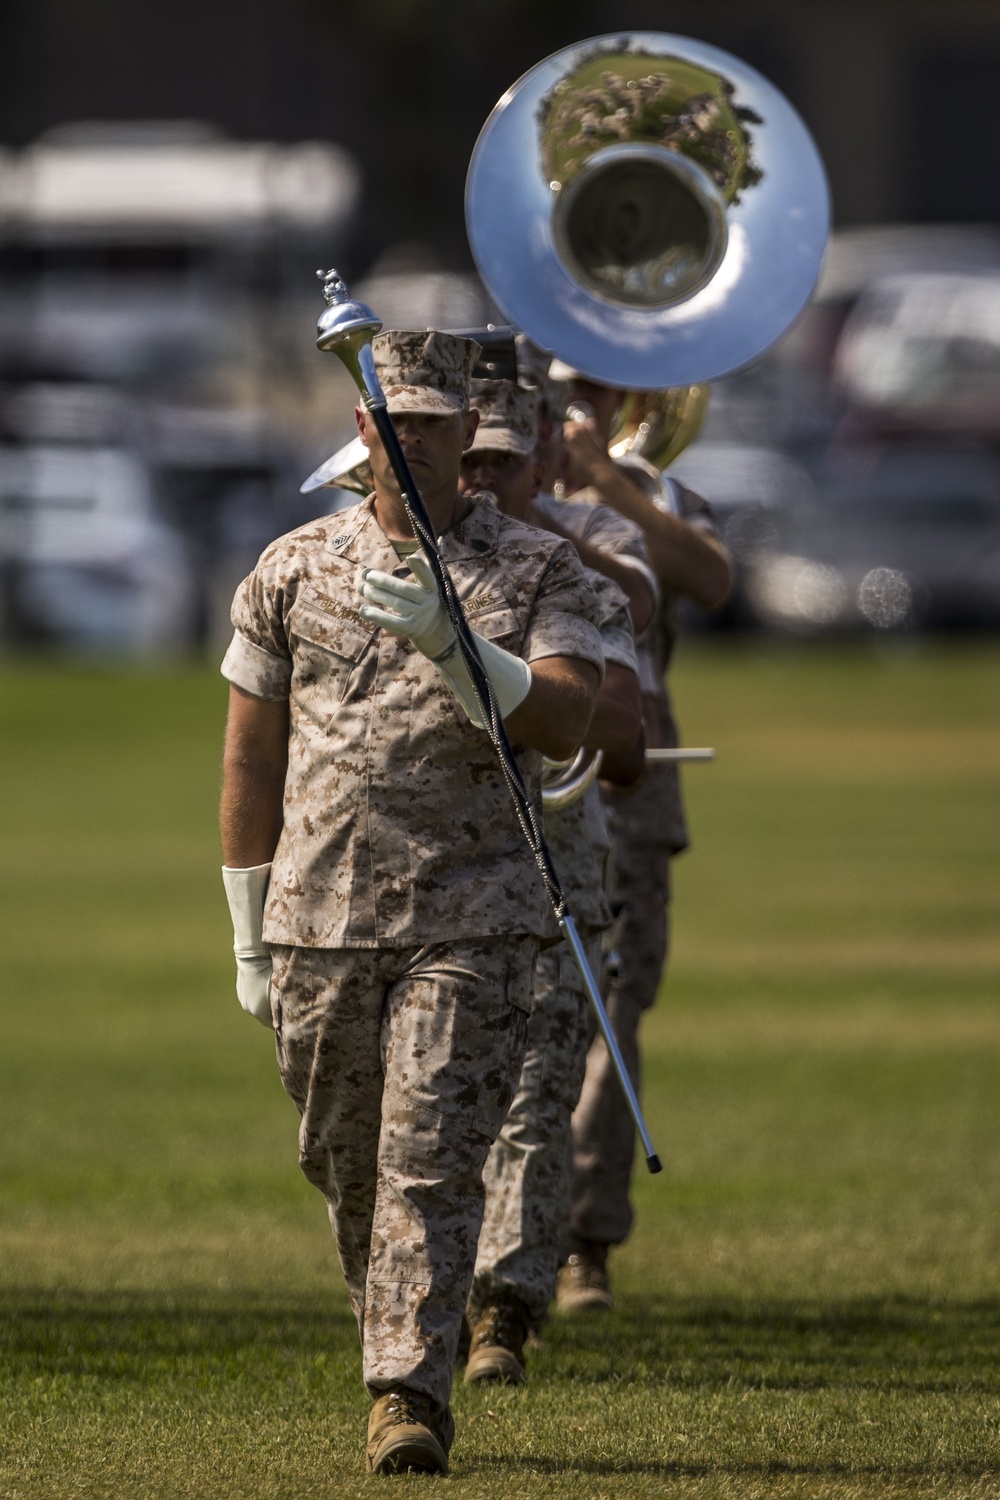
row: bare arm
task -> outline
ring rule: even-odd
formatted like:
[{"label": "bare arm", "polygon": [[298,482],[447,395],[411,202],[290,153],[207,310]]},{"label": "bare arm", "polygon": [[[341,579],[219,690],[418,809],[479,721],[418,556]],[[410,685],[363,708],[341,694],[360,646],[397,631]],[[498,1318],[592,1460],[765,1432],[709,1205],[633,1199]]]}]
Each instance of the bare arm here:
[{"label": "bare arm", "polygon": [[600,446],[591,420],[581,423],[567,423],[565,430],[565,444],[575,472],[598,490],[603,501],[642,529],[651,564],[661,582],[690,598],[704,609],[716,609],[727,597],[732,581],[728,552],[718,539],[680,518],[659,509],[650,498],[619,469]]},{"label": "bare arm", "polygon": [[638,677],[633,670],[614,662],[606,664],[606,675],[597,695],[593,714],[583,743],[587,748],[600,749],[609,752],[626,752],[633,749],[643,726],[641,695]]},{"label": "bare arm", "polygon": [[594,713],[583,745],[603,751],[601,777],[616,786],[632,786],[642,775],[645,769],[645,736],[643,722],[642,698],[637,673],[613,661],[606,664],[606,675],[598,694]]},{"label": "bare arm", "polygon": [[528,693],[504,721],[509,735],[514,742],[539,750],[550,759],[559,760],[570,758],[583,742],[591,719],[599,682],[598,669],[589,662],[574,657],[545,657],[531,662],[532,681]]},{"label": "bare arm", "polygon": [[224,769],[220,819],[224,865],[232,868],[244,869],[271,862],[283,824],[283,798],[288,749],[288,702],[258,699],[231,684],[224,756]]}]

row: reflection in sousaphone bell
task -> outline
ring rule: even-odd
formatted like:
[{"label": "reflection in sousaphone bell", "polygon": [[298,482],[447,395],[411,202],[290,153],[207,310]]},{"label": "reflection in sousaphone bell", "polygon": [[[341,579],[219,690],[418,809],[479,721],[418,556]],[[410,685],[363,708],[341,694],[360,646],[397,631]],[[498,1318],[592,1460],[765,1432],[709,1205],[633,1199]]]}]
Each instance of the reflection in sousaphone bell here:
[{"label": "reflection in sousaphone bell", "polygon": [[466,191],[467,226],[472,251],[486,287],[508,320],[584,376],[626,390],[655,391],[712,380],[753,360],[783,333],[805,305],[816,281],[828,233],[829,200],[821,161],[805,126],[783,96],[755,70],[729,54],[691,39],[656,32],[595,38],[564,49],[535,66],[506,92],[486,122],[473,154]]}]

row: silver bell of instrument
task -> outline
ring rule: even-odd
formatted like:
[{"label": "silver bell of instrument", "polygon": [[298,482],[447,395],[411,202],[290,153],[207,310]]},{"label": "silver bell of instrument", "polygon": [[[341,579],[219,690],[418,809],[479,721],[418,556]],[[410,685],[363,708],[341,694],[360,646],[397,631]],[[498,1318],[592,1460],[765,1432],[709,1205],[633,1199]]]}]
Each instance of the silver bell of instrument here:
[{"label": "silver bell of instrument", "polygon": [[485,124],[473,153],[465,196],[469,241],[484,284],[508,321],[584,376],[624,390],[653,391],[701,383],[729,373],[756,358],[786,330],[807,302],[817,279],[829,230],[829,198],[823,167],[806,126],[778,90],[746,63],[708,44],[669,34],[641,32],[597,37],[566,48],[536,65],[505,93]]},{"label": "silver bell of instrument", "polygon": [[564,761],[554,761],[544,757],[541,782],[541,792],[543,811],[547,813],[558,811],[570,805],[584,795],[597,779],[600,773],[603,757],[602,752],[581,747],[574,756]]}]

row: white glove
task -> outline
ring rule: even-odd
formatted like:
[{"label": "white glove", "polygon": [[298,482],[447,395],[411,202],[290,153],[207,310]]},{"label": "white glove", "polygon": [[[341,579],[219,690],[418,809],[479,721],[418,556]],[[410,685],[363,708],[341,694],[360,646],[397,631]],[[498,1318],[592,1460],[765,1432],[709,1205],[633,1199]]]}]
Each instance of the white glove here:
[{"label": "white glove", "polygon": [[[404,579],[376,570],[366,570],[361,595],[374,603],[361,606],[360,615],[368,622],[407,637],[431,661],[456,694],[471,721],[479,728],[485,727],[471,679],[453,627],[438,592],[429,565],[422,553],[416,552],[407,561],[414,579]],[[531,686],[531,668],[520,658],[473,632],[486,671],[493,684],[502,718],[506,718],[526,696]]]},{"label": "white glove", "polygon": [[246,1012],[268,1027],[273,1025],[270,1001],[270,985],[272,974],[272,956],[262,937],[263,911],[271,867],[270,863],[245,869],[223,867],[222,873],[234,929],[234,950],[237,968],[236,991],[241,1005]]}]

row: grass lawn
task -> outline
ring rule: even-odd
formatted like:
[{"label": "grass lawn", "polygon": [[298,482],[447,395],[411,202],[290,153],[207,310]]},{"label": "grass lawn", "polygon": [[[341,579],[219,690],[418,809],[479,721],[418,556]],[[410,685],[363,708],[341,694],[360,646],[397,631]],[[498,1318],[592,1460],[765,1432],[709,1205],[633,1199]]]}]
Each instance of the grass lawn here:
[{"label": "grass lawn", "polygon": [[463,1498],[1000,1496],[1000,645],[780,647],[694,644],[683,652],[675,677],[688,742],[718,745],[719,762],[685,773],[696,849],[677,863],[674,963],[659,1005],[647,1022],[646,1104],[665,1173],[638,1183],[638,1231],[612,1264],[621,1305],[607,1321],[551,1324],[523,1392],[457,1393],[458,1436],[449,1480],[367,1480],[362,1471],[366,1410],[357,1342],[318,1195],[297,1176],[294,1111],[280,1089],[268,1037],[236,1005],[214,827],[224,683],[208,671],[135,672],[14,663],[2,671],[4,1043],[0,1056],[0,1493],[2,1497],[322,1497],[384,1493],[385,1484]]}]

